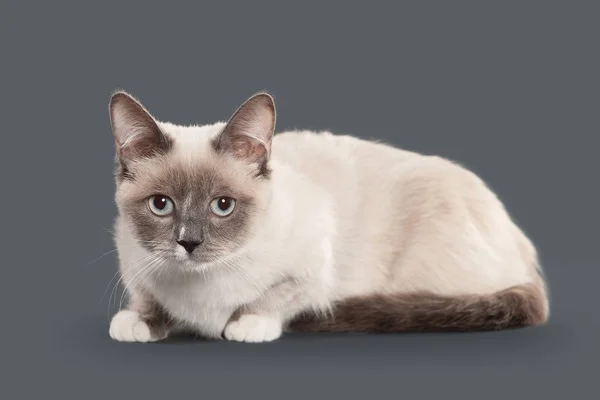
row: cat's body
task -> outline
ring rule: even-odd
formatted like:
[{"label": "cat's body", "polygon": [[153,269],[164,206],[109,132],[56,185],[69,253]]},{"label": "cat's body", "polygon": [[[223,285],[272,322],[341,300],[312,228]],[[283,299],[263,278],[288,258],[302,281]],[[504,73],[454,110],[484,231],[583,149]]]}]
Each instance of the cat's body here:
[{"label": "cat's body", "polygon": [[[512,221],[497,198],[475,174],[441,157],[421,155],[373,142],[328,133],[292,132],[276,134],[271,142],[271,122],[263,105],[248,102],[230,122],[200,127],[183,127],[156,122],[157,132],[166,138],[163,151],[131,156],[128,167],[121,167],[117,195],[120,213],[115,228],[123,281],[131,297],[129,309],[118,313],[111,324],[111,336],[117,340],[144,341],[163,339],[173,327],[180,326],[208,337],[252,342],[276,339],[291,322],[297,329],[383,331],[446,329],[454,330],[493,329],[543,323],[548,316],[548,304],[534,246]],[[223,219],[211,218],[194,221],[192,217],[154,222],[136,208],[144,198],[160,193],[172,197],[175,208],[183,213],[206,205],[219,190],[198,203],[199,190],[212,193],[222,179],[248,198],[249,208],[238,211],[248,219],[235,222],[243,234],[235,240],[233,230],[208,232],[212,229],[225,229]],[[215,239],[214,247],[202,240],[197,252],[216,253],[211,259],[194,261],[176,243],[167,256],[163,242],[176,241],[194,226],[211,225],[201,236]],[[117,146],[129,139],[123,127],[140,117],[132,106],[121,116],[111,107]],[[258,142],[240,144],[237,140],[249,130]],[[220,136],[234,136],[227,147],[219,147]],[[139,122],[131,130],[140,139]],[[266,153],[256,149],[256,143],[265,144]],[[179,180],[184,189],[169,187]],[[238,242],[230,245],[218,244],[218,240]],[[142,185],[144,196],[133,194]],[[164,230],[158,241],[153,232]],[[134,101],[122,96],[122,102]]]}]

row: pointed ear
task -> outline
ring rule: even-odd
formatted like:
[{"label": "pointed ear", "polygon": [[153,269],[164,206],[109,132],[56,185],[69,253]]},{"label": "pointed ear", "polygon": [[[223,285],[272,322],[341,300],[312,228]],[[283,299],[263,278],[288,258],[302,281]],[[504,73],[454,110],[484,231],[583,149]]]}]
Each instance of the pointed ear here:
[{"label": "pointed ear", "polygon": [[266,93],[258,93],[251,97],[238,108],[214,143],[215,149],[219,152],[226,153],[249,163],[258,163],[261,171],[266,170],[266,164],[270,156],[271,146],[276,120],[276,113],[273,97]]},{"label": "pointed ear", "polygon": [[151,115],[141,104],[130,95],[123,91],[117,91],[111,98],[109,108],[112,129],[116,144],[117,151],[117,155],[121,163],[126,163],[129,161],[152,156],[158,153],[168,150],[171,142],[164,135]]}]

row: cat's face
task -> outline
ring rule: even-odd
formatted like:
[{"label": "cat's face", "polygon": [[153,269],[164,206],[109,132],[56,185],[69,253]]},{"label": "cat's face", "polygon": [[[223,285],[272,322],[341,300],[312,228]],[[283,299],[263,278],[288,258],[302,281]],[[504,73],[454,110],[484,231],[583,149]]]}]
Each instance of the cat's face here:
[{"label": "cat's face", "polygon": [[260,94],[252,97],[238,109],[228,123],[202,127],[180,127],[155,121],[141,105],[127,94],[121,92],[112,96],[110,108],[111,120],[116,143],[118,160],[116,201],[121,215],[128,223],[139,244],[161,258],[179,261],[182,266],[196,267],[223,259],[241,248],[250,240],[267,208],[270,197],[270,186],[268,162],[275,121],[275,111],[272,98],[266,94]]}]

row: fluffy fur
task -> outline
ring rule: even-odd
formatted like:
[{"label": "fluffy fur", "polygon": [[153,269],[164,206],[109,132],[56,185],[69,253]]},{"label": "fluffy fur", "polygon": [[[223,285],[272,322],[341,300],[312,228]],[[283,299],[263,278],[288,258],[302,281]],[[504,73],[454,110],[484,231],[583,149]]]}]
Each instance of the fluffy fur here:
[{"label": "fluffy fur", "polygon": [[[500,201],[477,176],[453,162],[434,156],[427,156],[348,136],[303,131],[279,133],[273,137],[275,110],[271,96],[260,93],[244,103],[227,123],[185,127],[156,121],[136,100],[122,91],[112,97],[110,111],[118,158],[116,200],[119,212],[116,222],[116,237],[122,278],[130,299],[127,309],[119,312],[111,321],[110,334],[115,340],[148,342],[166,338],[172,329],[183,328],[208,337],[250,342],[270,341],[279,337],[284,330],[394,332],[398,331],[499,329],[540,324],[548,319],[548,301],[534,246],[510,218]],[[156,194],[168,196],[175,205],[173,214],[159,218],[148,209],[148,199]],[[220,218],[210,213],[210,202],[221,195],[237,200],[232,215]],[[186,252],[177,242],[183,238],[201,243],[193,253]]]}]

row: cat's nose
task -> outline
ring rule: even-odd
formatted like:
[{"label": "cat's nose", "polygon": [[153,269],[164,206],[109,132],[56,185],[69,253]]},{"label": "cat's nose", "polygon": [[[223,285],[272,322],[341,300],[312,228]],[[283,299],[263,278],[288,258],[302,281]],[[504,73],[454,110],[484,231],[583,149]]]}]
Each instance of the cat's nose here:
[{"label": "cat's nose", "polygon": [[195,249],[198,246],[202,243],[201,241],[191,240],[177,240],[178,244],[185,248],[185,249],[188,253],[192,253]]}]

